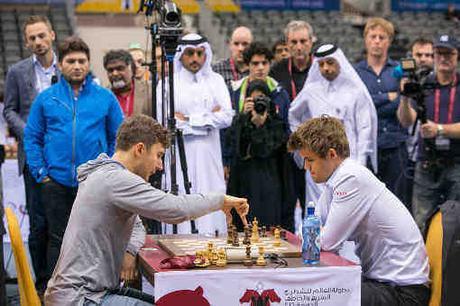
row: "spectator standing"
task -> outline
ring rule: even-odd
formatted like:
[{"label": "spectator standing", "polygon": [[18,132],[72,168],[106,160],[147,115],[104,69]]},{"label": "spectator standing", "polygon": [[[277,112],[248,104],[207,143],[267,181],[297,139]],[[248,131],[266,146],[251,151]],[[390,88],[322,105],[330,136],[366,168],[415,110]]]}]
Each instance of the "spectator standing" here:
[{"label": "spectator standing", "polygon": [[276,41],[274,45],[273,44],[272,52],[274,56],[273,64],[276,64],[280,62],[284,59],[289,59],[290,55],[289,48],[287,44],[285,39],[281,39],[277,41]]},{"label": "spectator standing", "polygon": [[233,32],[230,39],[229,43],[229,47],[231,55],[230,58],[224,59],[212,65],[212,69],[223,77],[226,84],[228,88],[231,88],[231,82],[240,80],[242,77],[247,76],[249,72],[248,67],[243,58],[243,51],[253,42],[253,37],[250,29],[246,27],[242,26],[236,28]]},{"label": "spectator standing", "polygon": [[365,59],[358,63],[355,68],[370,93],[376,108],[378,117],[378,170],[377,175],[379,179],[385,183],[389,190],[393,192],[403,203],[407,202],[405,198],[406,190],[406,178],[402,169],[406,169],[408,156],[406,144],[407,136],[407,130],[400,125],[396,114],[399,103],[399,80],[393,76],[393,72],[398,63],[388,57],[388,50],[394,35],[394,27],[390,22],[382,18],[376,18],[370,18],[367,22],[364,31],[364,37],[367,54]]},{"label": "spectator standing", "polygon": [[[221,75],[213,71],[211,67],[212,55],[211,47],[205,38],[197,34],[192,33],[184,36],[179,42],[178,51],[175,55],[174,63],[175,69],[174,77],[175,117],[177,121],[177,128],[182,130],[189,178],[192,193],[225,192],[226,188],[224,177],[219,129],[230,127],[234,112],[232,110],[229,92]],[[195,220],[196,226],[200,233],[214,234],[216,232],[225,233],[227,229],[224,215],[220,212],[215,212]],[[182,173],[180,165],[179,154],[177,154],[177,179],[180,193],[185,193]],[[190,233],[191,229],[189,221],[177,225],[178,233]],[[169,185],[170,168],[165,166],[165,184]],[[172,232],[172,227],[168,225],[165,232]],[[158,104],[158,114],[161,118],[161,108]],[[161,86],[157,86],[157,92],[161,92]],[[169,158],[167,154],[165,160],[167,164]]]},{"label": "spectator standing", "polygon": [[59,66],[63,76],[58,83],[39,94],[33,103],[24,133],[25,152],[31,173],[37,182],[42,184],[41,193],[42,198],[46,204],[45,208],[49,239],[47,254],[47,268],[48,278],[52,273],[58,258],[63,237],[77,191],[77,166],[95,157],[104,152],[111,156],[114,151],[116,132],[123,118],[122,112],[114,95],[108,90],[97,85],[89,74],[90,51],[85,42],[75,37],[67,37],[59,47]]},{"label": "spectator standing", "polygon": [[150,116],[152,115],[152,107],[149,82],[141,78],[135,78],[136,73],[138,68],[129,52],[122,50],[110,50],[103,58],[104,67],[107,73],[107,76],[111,84],[112,91],[116,96],[125,117],[128,117],[134,114],[144,114]]},{"label": "spectator standing", "polygon": [[31,56],[17,63],[10,67],[6,76],[4,101],[5,105],[3,113],[6,121],[18,142],[18,174],[23,175],[26,195],[26,207],[29,217],[30,230],[28,239],[29,249],[35,276],[35,283],[37,291],[42,294],[46,286],[47,278],[47,245],[49,241],[44,204],[40,196],[41,184],[36,182],[27,163],[24,148],[24,130],[32,103],[37,95],[52,85],[57,79],[59,75],[56,56],[53,50],[53,44],[55,40],[55,35],[48,17],[35,15],[27,18],[23,26],[23,34],[26,47],[32,52]]},{"label": "spectator standing", "polygon": [[[272,67],[270,71],[270,76],[274,78],[289,94],[290,101],[294,100],[303,87],[308,75],[312,60],[311,51],[315,39],[312,26],[307,22],[299,20],[293,20],[287,24],[284,30],[284,34],[290,53],[290,58],[283,60]],[[293,158],[290,158],[290,162],[286,166],[287,172],[291,173],[294,191],[301,207],[303,211],[305,210],[306,186],[305,175],[305,171],[302,166],[295,163]]]},{"label": "spectator standing", "polygon": [[281,85],[289,94],[291,102],[294,99],[303,87],[308,74],[312,59],[311,54],[311,50],[314,40],[314,35],[312,26],[308,22],[297,20],[289,22],[284,31],[285,38],[290,51],[290,58],[285,59],[273,66],[270,72],[270,76],[277,80]]},{"label": "spectator standing", "polygon": [[[249,68],[249,75],[234,84],[232,95],[233,108],[238,112],[233,121],[232,127],[227,134],[226,142],[227,152],[231,152],[229,159],[232,160],[228,189],[228,193],[248,197],[250,200],[253,208],[251,216],[256,216],[264,225],[280,225],[289,230],[294,230],[293,219],[296,200],[293,189],[292,176],[284,166],[289,160],[285,147],[286,137],[288,133],[288,124],[287,120],[289,105],[289,97],[286,91],[272,78],[268,74],[273,56],[270,50],[261,43],[254,42],[244,52],[244,59]],[[255,97],[268,97],[266,113],[260,114],[254,111]],[[261,81],[264,86],[260,85]]]},{"label": "spectator standing", "polygon": [[[408,128],[409,136],[407,142],[407,148],[409,156],[407,167],[407,192],[406,201],[405,206],[412,212],[412,195],[413,191],[415,164],[417,160],[418,135],[419,131],[419,122],[416,123]],[[417,38],[412,44],[410,49],[411,57],[416,61],[416,66],[419,71],[424,70],[424,73],[433,73],[434,59],[433,42],[424,38]]]},{"label": "spectator standing", "polygon": [[[447,200],[460,201],[460,106],[460,87],[459,82],[460,76],[457,70],[459,45],[454,37],[447,35],[440,35],[434,43],[434,57],[435,73],[429,81],[434,82],[438,85],[425,99],[428,123],[421,124],[418,140],[419,147],[415,171],[412,206],[414,219],[421,230],[425,229],[427,220],[440,204]],[[397,114],[403,125],[407,126],[414,124],[417,115],[414,109],[415,105],[411,105],[408,98],[403,97]],[[430,146],[431,155],[425,150],[426,146]]]}]

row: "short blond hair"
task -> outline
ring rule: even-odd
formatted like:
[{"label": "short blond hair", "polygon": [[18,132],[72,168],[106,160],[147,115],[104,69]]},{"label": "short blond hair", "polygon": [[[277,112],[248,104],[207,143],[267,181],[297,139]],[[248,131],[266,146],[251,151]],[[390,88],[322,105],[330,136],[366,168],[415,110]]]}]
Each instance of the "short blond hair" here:
[{"label": "short blond hair", "polygon": [[383,28],[383,29],[388,35],[390,39],[390,41],[394,39],[395,30],[393,24],[387,20],[383,18],[379,17],[372,17],[374,18],[369,18],[367,22],[366,23],[364,30],[364,37],[366,37],[369,31],[379,26]]},{"label": "short blond hair", "polygon": [[292,152],[298,150],[307,149],[313,152],[322,158],[325,158],[329,150],[330,149],[334,149],[340,158],[346,158],[350,156],[349,142],[348,141],[343,124],[339,119],[325,115],[320,117],[311,119],[301,124],[297,130],[293,133],[291,135],[288,141],[288,150]]}]

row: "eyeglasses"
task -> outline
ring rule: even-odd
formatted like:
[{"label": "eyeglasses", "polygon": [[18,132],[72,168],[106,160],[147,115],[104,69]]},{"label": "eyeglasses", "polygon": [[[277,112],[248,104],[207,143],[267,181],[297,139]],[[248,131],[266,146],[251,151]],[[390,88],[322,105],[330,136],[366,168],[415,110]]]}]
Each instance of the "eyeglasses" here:
[{"label": "eyeglasses", "polygon": [[195,55],[195,53],[198,57],[202,57],[205,53],[204,50],[196,49],[189,48],[184,51],[184,54],[189,57],[191,57]]}]

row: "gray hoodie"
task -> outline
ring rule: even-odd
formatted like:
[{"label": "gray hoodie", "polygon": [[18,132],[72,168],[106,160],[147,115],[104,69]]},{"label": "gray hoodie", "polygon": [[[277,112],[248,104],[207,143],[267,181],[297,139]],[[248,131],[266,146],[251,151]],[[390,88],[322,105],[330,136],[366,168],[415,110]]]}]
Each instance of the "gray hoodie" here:
[{"label": "gray hoodie", "polygon": [[64,237],[59,258],[45,295],[45,302],[47,306],[83,305],[85,298],[99,303],[108,289],[116,288],[119,284],[119,278],[125,249],[135,254],[142,245],[145,233],[137,215],[169,223],[178,223],[199,217],[222,208],[224,195],[220,194],[175,196],[154,188],[142,178],[126,169],[123,165],[111,159],[104,153],[97,158],[82,165],[78,169],[79,187]]}]

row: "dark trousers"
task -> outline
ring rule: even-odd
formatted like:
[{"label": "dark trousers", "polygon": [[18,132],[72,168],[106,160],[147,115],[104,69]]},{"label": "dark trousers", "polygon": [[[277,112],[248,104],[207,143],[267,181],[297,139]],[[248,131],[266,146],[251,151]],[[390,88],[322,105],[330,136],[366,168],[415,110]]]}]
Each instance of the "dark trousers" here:
[{"label": "dark trousers", "polygon": [[396,286],[367,279],[363,279],[361,290],[361,305],[366,306],[427,306],[430,298],[430,289],[423,285],[400,286]]},{"label": "dark trousers", "polygon": [[406,186],[407,182],[407,176],[406,172],[407,168],[408,152],[405,143],[401,143],[397,148],[378,149],[378,172],[377,176],[386,186],[389,190],[399,198],[402,203],[407,203],[407,190]]},{"label": "dark trousers", "polygon": [[30,227],[28,241],[31,258],[36,280],[36,286],[37,290],[42,291],[45,289],[48,278],[47,275],[47,259],[48,231],[45,213],[44,203],[41,199],[41,184],[37,183],[35,179],[30,172],[27,166],[26,167],[23,174],[25,187],[26,201],[26,207],[29,217],[29,223]]},{"label": "dark trousers", "polygon": [[412,202],[412,208],[413,216],[418,226],[423,233],[426,231],[427,227],[426,223],[430,217],[436,210],[439,206],[447,200],[460,201],[460,162],[449,161],[444,164],[438,176],[434,176],[432,172],[428,166],[427,162],[421,161],[417,162],[415,170],[413,195]]},{"label": "dark trousers", "polygon": [[60,184],[51,179],[49,182],[42,184],[42,198],[45,203],[46,218],[48,223],[48,236],[49,238],[47,252],[47,274],[49,278],[51,276],[58,259],[63,238],[71,211],[77,192],[77,188],[68,187]]}]

